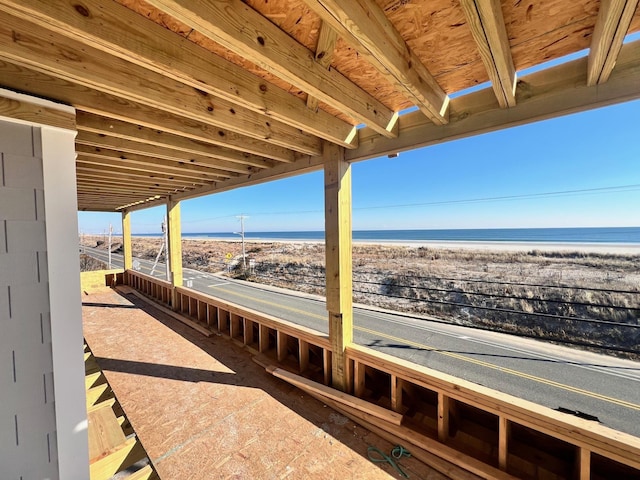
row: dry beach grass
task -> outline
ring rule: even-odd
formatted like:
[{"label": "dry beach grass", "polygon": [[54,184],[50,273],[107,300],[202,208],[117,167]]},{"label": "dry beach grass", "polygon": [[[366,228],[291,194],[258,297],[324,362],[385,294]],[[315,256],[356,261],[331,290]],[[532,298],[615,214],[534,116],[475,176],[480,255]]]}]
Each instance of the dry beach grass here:
[{"label": "dry beach grass", "polygon": [[[480,249],[422,245],[378,244],[353,244],[354,302],[413,314],[431,316],[449,322],[549,339],[606,346],[623,350],[640,351],[640,328],[630,328],[625,325],[639,325],[640,299],[640,255],[629,253],[608,253],[573,250],[547,251],[532,249]],[[248,275],[241,270],[241,242],[204,239],[183,239],[183,262],[185,267],[210,272],[222,272],[257,282],[320,295],[324,295],[324,244],[315,242],[248,242],[246,246],[247,257],[256,264]],[[154,260],[162,239],[133,237],[134,256]],[[100,237],[85,237],[85,244],[95,246]]]}]

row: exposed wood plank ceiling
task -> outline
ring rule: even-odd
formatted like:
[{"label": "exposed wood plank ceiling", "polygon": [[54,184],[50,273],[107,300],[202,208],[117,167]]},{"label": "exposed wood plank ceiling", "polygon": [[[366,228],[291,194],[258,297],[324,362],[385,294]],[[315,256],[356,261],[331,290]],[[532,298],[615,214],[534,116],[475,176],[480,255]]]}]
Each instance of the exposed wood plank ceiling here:
[{"label": "exposed wood plank ceiling", "polygon": [[[640,40],[623,45],[624,36],[640,30],[639,0],[510,0],[234,0],[199,2],[187,0],[0,0],[0,86],[69,104],[77,108],[77,164],[79,209],[108,211],[145,206],[165,201],[168,196],[181,199],[310,171],[321,167],[324,142],[346,147],[349,160],[361,160],[594,107],[640,98]],[[565,64],[524,76],[517,72],[588,48],[588,54]],[[451,95],[489,81],[486,89],[460,96]]]}]

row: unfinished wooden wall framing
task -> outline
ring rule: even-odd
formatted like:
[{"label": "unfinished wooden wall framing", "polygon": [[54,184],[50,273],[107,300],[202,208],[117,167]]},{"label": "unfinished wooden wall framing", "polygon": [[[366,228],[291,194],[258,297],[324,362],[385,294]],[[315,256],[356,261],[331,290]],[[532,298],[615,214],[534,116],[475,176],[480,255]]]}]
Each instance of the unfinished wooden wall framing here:
[{"label": "unfinished wooden wall framing", "polygon": [[[346,389],[362,399],[402,415],[401,426],[377,422],[376,426],[360,420],[366,426],[380,429],[430,451],[485,478],[522,478],[539,479],[572,477],[576,471],[580,478],[605,479],[602,472],[622,478],[640,475],[640,441],[635,437],[510,396],[361,346],[351,345],[344,350],[353,373]],[[207,331],[219,333],[272,363],[326,385],[332,385],[332,346],[327,335],[182,287],[178,287],[174,309]],[[137,272],[127,271],[125,277],[129,285],[160,303],[170,307],[172,284]]]}]

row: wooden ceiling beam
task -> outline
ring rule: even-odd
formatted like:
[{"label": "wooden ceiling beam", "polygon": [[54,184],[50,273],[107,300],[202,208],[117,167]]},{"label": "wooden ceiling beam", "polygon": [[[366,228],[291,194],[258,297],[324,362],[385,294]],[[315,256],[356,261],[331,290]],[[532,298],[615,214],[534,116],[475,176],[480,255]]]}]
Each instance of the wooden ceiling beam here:
[{"label": "wooden ceiling beam", "polygon": [[638,0],[604,0],[601,1],[589,51],[587,71],[587,85],[593,86],[607,81],[614,67],[638,4]]},{"label": "wooden ceiling beam", "polygon": [[502,108],[513,107],[516,103],[515,93],[516,85],[516,72],[513,61],[509,40],[504,21],[500,0],[460,0],[466,19],[499,103]]},{"label": "wooden ceiling beam", "polygon": [[348,148],[355,148],[357,144],[357,133],[355,127],[322,110],[312,111],[305,107],[304,101],[279,88],[271,86],[268,82],[257,76],[121,5],[111,0],[92,0],[89,5],[86,1],[80,9],[74,0],[0,0],[1,9],[63,35],[179,81],[199,90],[246,108]]},{"label": "wooden ceiling beam", "polygon": [[[586,85],[587,69],[587,58],[582,58],[565,63],[544,71],[533,73],[519,79],[516,106],[504,110],[496,104],[495,94],[492,88],[472,93],[452,100],[450,123],[444,126],[436,126],[420,112],[414,112],[401,117],[398,139],[386,139],[370,128],[362,129],[360,147],[354,151],[346,151],[347,160],[354,162],[433,145],[529,123],[632,100],[640,99],[640,40],[622,46],[616,65],[608,81],[594,89]],[[173,198],[183,200],[225,191],[319,170],[323,165],[319,157],[310,157],[290,164],[282,164],[247,177],[238,177],[214,184],[191,188],[172,194]],[[141,203],[131,207],[133,211],[162,204],[160,200]]]},{"label": "wooden ceiling beam", "polygon": [[261,171],[249,176],[243,177],[237,177],[213,184],[195,188],[189,191],[180,192],[172,195],[175,200],[182,200],[232,190],[239,187],[249,186],[290,177],[315,171],[323,167],[323,161],[322,157],[309,157],[309,159],[299,160],[294,163],[277,165],[271,169]]},{"label": "wooden ceiling beam", "polygon": [[436,124],[447,124],[449,98],[429,71],[411,50],[400,34],[386,17],[385,13],[375,0],[346,1],[336,0],[303,0],[311,8],[360,54],[380,72],[384,75],[397,90],[403,92],[419,107],[422,112]]},{"label": "wooden ceiling beam", "polygon": [[177,151],[187,155],[198,155],[239,165],[244,165],[260,169],[269,168],[276,164],[273,160],[212,144],[186,137],[147,127],[97,115],[88,112],[78,111],[76,116],[77,122],[77,128],[79,132],[93,133],[103,136],[108,136],[114,143],[116,138],[125,143],[125,141],[133,141],[144,144]]},{"label": "wooden ceiling beam", "polygon": [[81,145],[76,145],[77,154],[86,162],[97,160],[103,165],[112,165],[117,167],[128,168],[140,171],[170,175],[176,178],[182,178],[190,180],[215,181],[230,178],[238,175],[231,175],[226,172],[222,172],[204,167],[199,167],[189,164],[180,165],[176,162],[151,158],[134,154],[126,154],[117,151]]},{"label": "wooden ceiling beam", "polygon": [[384,136],[395,137],[394,131],[397,121],[397,114],[334,69],[329,70],[314,61],[314,54],[274,24],[240,0],[230,0],[223,2],[195,2],[188,0],[147,0],[150,4],[181,21],[200,33],[253,63],[353,118],[357,121],[368,125]]},{"label": "wooden ceiling beam", "polygon": [[[78,211],[103,212],[118,212],[119,203],[96,202],[91,199],[87,199],[87,201],[83,201],[80,197],[78,200]],[[142,200],[137,203],[141,203],[145,200]]]},{"label": "wooden ceiling beam", "polygon": [[[338,39],[338,35],[336,31],[325,22],[323,21],[320,27],[315,55],[315,59],[317,63],[325,68],[329,68],[334,56],[336,43]],[[319,106],[318,99],[312,95],[308,95],[307,100],[307,107],[313,110],[317,110]]]},{"label": "wooden ceiling beam", "polygon": [[94,201],[95,203],[102,202],[109,202],[110,204],[117,205],[123,202],[128,202],[144,198],[149,196],[148,194],[122,195],[105,192],[103,193],[90,193],[78,192],[77,198],[85,202],[90,201]]},{"label": "wooden ceiling beam", "polygon": [[28,91],[32,94],[72,105],[79,110],[183,136],[196,140],[238,150],[288,163],[293,162],[297,156],[293,151],[267,142],[247,137],[225,129],[205,124],[183,116],[179,116],[86,87],[5,61],[0,60],[0,85],[19,91]]},{"label": "wooden ceiling beam", "polygon": [[173,190],[161,187],[158,187],[153,184],[146,182],[129,182],[124,184],[116,179],[110,179],[98,178],[94,175],[84,174],[77,173],[78,185],[79,187],[84,185],[99,186],[106,188],[121,189],[125,191],[130,188],[136,191],[151,193],[167,194]]},{"label": "wooden ceiling beam", "polygon": [[57,127],[75,131],[76,125],[75,114],[56,109],[47,107],[14,98],[9,98],[5,96],[0,91],[0,117],[10,118],[18,120]]},{"label": "wooden ceiling beam", "polygon": [[155,183],[148,182],[141,179],[130,179],[124,182],[118,178],[107,179],[99,173],[92,173],[81,171],[76,172],[78,182],[78,186],[86,184],[89,185],[101,185],[107,188],[116,188],[130,185],[134,191],[139,191],[147,194],[164,195],[174,194],[179,191],[183,192],[186,187],[180,187],[164,185],[159,185]]},{"label": "wooden ceiling beam", "polygon": [[0,57],[12,62],[68,81],[177,115],[185,116],[218,127],[226,128],[236,133],[268,142],[309,155],[319,155],[321,151],[321,140],[296,128],[225,100],[214,97],[205,92],[177,82],[162,75],[94,48],[88,47],[76,41],[38,27],[33,24],[9,15],[0,15]]},{"label": "wooden ceiling beam", "polygon": [[172,161],[176,166],[183,165],[190,165],[213,169],[228,178],[237,174],[249,174],[259,170],[258,168],[224,161],[200,155],[190,155],[184,152],[130,140],[124,140],[120,138],[103,135],[85,131],[79,131],[76,137],[76,145],[103,149],[114,150],[128,154],[140,155],[158,159]]},{"label": "wooden ceiling beam", "polygon": [[118,203],[112,203],[104,201],[99,201],[90,198],[85,200],[79,197],[78,200],[78,211],[104,212],[117,212]]},{"label": "wooden ceiling beam", "polygon": [[103,178],[120,178],[121,180],[132,179],[145,179],[151,181],[155,181],[155,185],[161,185],[178,189],[182,187],[191,187],[197,185],[202,186],[211,183],[200,179],[188,179],[158,172],[148,172],[129,167],[116,166],[105,162],[101,162],[97,159],[88,157],[84,157],[80,155],[76,161],[76,171],[83,173],[92,173]]},{"label": "wooden ceiling beam", "polygon": [[108,185],[98,182],[82,181],[78,181],[77,189],[78,193],[88,193],[95,192],[99,193],[104,192],[110,193],[133,194],[147,194],[145,195],[154,194],[164,194],[168,193],[159,189],[154,189],[142,187],[120,186],[120,187],[113,185]]},{"label": "wooden ceiling beam", "polygon": [[[384,156],[512,127],[623,102],[640,99],[640,39],[622,46],[616,65],[608,81],[594,89],[586,85],[587,59],[581,58],[520,78],[516,106],[508,109],[500,108],[496,103],[494,91],[490,88],[453,99],[449,124],[442,126],[435,125],[420,112],[409,113],[401,117],[398,139],[387,139],[370,128],[361,129],[361,145],[354,151],[345,151],[346,159],[353,162]],[[306,161],[280,165],[268,170],[264,170],[247,178],[240,177],[174,194],[175,199],[187,199],[269,181],[318,170],[323,166],[321,159],[313,156]]]},{"label": "wooden ceiling beam", "polygon": [[361,144],[357,150],[344,152],[349,161],[357,161],[384,156],[512,127],[615,104],[640,98],[640,40],[622,45],[616,66],[607,82],[595,88],[587,86],[587,57],[581,58],[538,72],[533,73],[519,79],[516,93],[517,105],[508,109],[497,108],[493,89],[487,89],[452,99],[450,122],[447,126],[435,126],[415,112],[402,116],[398,138],[391,140],[381,136],[371,129],[365,128],[360,132]]},{"label": "wooden ceiling beam", "polygon": [[[106,169],[98,166],[91,167],[82,163],[82,158],[80,158],[76,166],[76,173],[77,177],[87,180],[98,181],[106,183],[122,183],[122,177],[131,173],[130,169],[124,173],[113,170],[113,176],[105,173]],[[151,176],[145,173],[128,178],[128,182],[133,186],[146,186],[165,189],[170,191],[179,190],[186,186],[192,186],[190,181],[185,182],[181,181],[179,186],[174,182],[175,178]],[[123,184],[128,185],[128,183]]]}]

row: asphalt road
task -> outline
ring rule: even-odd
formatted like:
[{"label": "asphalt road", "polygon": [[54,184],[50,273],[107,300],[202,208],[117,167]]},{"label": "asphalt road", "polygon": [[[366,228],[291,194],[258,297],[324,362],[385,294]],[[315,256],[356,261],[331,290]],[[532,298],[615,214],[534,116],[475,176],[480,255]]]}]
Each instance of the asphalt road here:
[{"label": "asphalt road", "polygon": [[[357,306],[354,310],[354,339],[357,344],[363,345],[554,409],[562,408],[596,417],[603,425],[640,437],[640,363],[508,335],[441,323],[427,319]],[[184,285],[207,294],[305,326],[328,334],[327,314],[323,298],[253,283],[229,279],[222,276],[184,269]],[[134,266],[144,273],[150,274],[153,262],[134,258]],[[84,247],[87,254],[106,262],[108,252]],[[155,267],[154,276],[166,279],[164,263]],[[112,266],[122,267],[122,256],[112,254]]]}]

